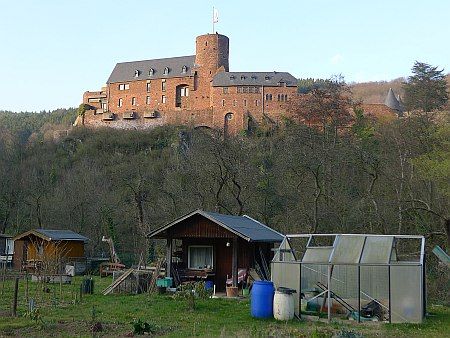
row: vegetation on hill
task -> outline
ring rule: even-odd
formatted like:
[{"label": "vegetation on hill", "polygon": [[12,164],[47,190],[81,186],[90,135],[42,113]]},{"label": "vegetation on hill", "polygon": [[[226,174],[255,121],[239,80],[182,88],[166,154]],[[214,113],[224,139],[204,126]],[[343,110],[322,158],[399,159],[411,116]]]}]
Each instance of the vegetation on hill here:
[{"label": "vegetation on hill", "polygon": [[52,111],[30,112],[21,112],[17,113],[9,111],[0,110],[0,131],[8,132],[14,134],[19,138],[21,142],[27,142],[30,136],[38,132],[44,132],[53,129],[59,130],[64,129],[68,129],[73,123],[77,115],[77,110],[73,108],[67,109],[57,109]]}]

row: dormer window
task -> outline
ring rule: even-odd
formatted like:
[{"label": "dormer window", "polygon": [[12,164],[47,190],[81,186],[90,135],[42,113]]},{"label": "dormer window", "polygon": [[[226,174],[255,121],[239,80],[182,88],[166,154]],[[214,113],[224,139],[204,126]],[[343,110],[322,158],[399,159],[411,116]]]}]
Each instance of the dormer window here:
[{"label": "dormer window", "polygon": [[256,75],[252,75],[251,78],[252,80],[256,80],[257,79]]},{"label": "dormer window", "polygon": [[265,80],[268,81],[270,80],[270,76],[265,76]]},{"label": "dormer window", "polygon": [[136,78],[139,77],[139,73],[140,74],[139,70],[135,70],[135,75],[134,75]]},{"label": "dormer window", "polygon": [[234,74],[233,76],[232,74],[230,77],[230,80],[234,80],[235,78]]},{"label": "dormer window", "polygon": [[183,74],[187,73],[187,67],[185,64],[182,68],[182,72]]},{"label": "dormer window", "polygon": [[169,73],[169,69],[170,68],[166,67],[165,66],[163,74],[166,75],[170,74]]},{"label": "dormer window", "polygon": [[155,69],[151,68],[149,70],[149,76],[153,76],[154,74],[154,70]]},{"label": "dormer window", "polygon": [[243,75],[241,75],[241,80],[245,80],[247,78]]}]

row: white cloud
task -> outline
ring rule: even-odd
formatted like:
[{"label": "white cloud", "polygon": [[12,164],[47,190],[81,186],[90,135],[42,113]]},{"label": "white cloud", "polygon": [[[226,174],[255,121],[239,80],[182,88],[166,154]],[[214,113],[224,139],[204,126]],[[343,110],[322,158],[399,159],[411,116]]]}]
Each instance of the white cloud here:
[{"label": "white cloud", "polygon": [[330,60],[331,64],[336,65],[340,63],[343,59],[343,56],[339,53],[335,54],[333,57],[332,56]]}]

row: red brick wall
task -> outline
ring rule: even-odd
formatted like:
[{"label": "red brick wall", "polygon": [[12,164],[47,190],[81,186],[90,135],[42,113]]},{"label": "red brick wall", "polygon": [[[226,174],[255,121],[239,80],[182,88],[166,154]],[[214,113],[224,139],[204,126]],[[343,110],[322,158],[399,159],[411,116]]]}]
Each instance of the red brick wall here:
[{"label": "red brick wall", "polygon": [[[277,122],[281,116],[289,115],[288,108],[288,104],[289,100],[292,96],[297,95],[297,87],[268,87],[260,88],[260,93],[237,93],[237,86],[233,87],[228,87],[228,93],[223,94],[223,87],[213,87],[211,91],[212,93],[212,101],[214,116],[214,127],[219,128],[224,128],[225,120],[225,115],[229,113],[233,113],[233,118],[228,121],[228,131],[235,134],[241,130],[247,129],[249,116],[261,124],[264,114]],[[278,94],[285,94],[288,98],[288,102],[278,101]],[[272,101],[266,101],[265,94],[272,94]]]},{"label": "red brick wall", "polygon": [[[176,109],[175,103],[176,97],[176,87],[179,85],[188,85],[189,89],[193,88],[194,80],[192,76],[185,76],[187,77],[173,78],[166,79],[166,90],[162,92],[162,85],[163,79],[154,79],[150,80],[150,92],[147,92],[147,80],[134,81],[130,82],[113,83],[108,85],[109,93],[109,111],[111,112],[120,114],[124,112],[131,111],[142,112],[150,110],[167,111]],[[184,98],[183,104],[184,102],[185,109],[189,109],[192,103],[192,94],[190,89],[189,96]],[[129,85],[129,89],[125,90],[119,90],[119,84],[123,84],[127,83]],[[118,102],[121,97],[123,101],[123,107],[118,107]],[[166,95],[166,103],[162,104],[162,95]],[[151,100],[150,104],[146,103],[146,96],[150,96]],[[132,106],[132,98],[136,96],[136,105]]]}]

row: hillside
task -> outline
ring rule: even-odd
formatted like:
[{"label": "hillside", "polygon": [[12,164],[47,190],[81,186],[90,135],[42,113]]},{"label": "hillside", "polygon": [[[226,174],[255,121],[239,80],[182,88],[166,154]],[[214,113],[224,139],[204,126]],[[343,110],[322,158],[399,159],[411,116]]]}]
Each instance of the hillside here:
[{"label": "hillside", "polygon": [[75,120],[78,111],[74,108],[63,109],[62,108],[51,111],[31,112],[15,112],[0,110],[0,130],[6,130],[18,137],[22,143],[27,142],[32,135],[40,134],[42,135],[49,134],[53,134],[53,131],[66,130],[70,128]]},{"label": "hillside", "polygon": [[[396,95],[404,96],[404,93],[402,87],[402,82],[406,79],[402,78],[398,78],[390,81],[369,82],[355,83],[350,84],[355,99],[361,100],[365,103],[384,103],[385,98],[390,87],[393,89]],[[447,74],[447,80],[450,93],[450,74]]]}]

